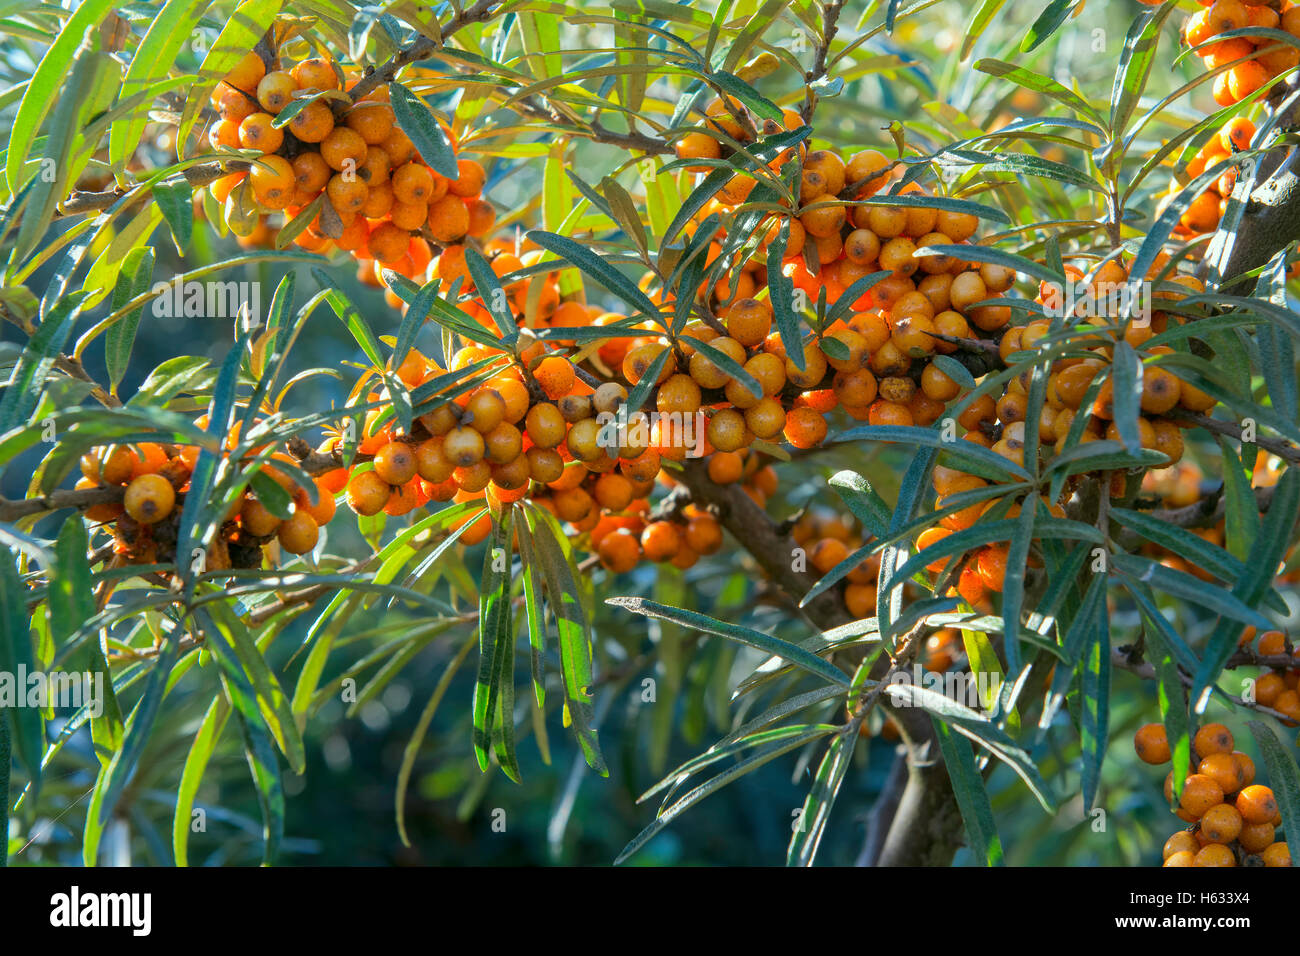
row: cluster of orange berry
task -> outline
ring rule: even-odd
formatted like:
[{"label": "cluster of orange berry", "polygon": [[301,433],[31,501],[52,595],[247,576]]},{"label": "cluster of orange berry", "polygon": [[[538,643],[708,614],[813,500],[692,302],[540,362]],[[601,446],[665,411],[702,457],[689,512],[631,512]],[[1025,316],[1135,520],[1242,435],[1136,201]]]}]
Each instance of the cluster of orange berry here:
[{"label": "cluster of orange berry", "polygon": [[[321,209],[292,240],[301,247],[323,253],[338,248],[356,257],[362,278],[377,284],[381,267],[414,279],[427,271],[437,246],[487,234],[496,220],[495,208],[481,196],[485,178],[483,167],[472,159],[457,159],[458,177],[447,178],[424,161],[408,135],[396,125],[387,87],[380,85],[354,102],[347,93],[361,77],[322,57],[308,58],[287,69],[269,69],[260,55],[250,52],[214,89],[210,102],[219,115],[207,131],[212,148],[259,151],[250,170],[229,173],[210,186],[213,197],[225,206],[230,227],[244,233],[245,244],[270,243],[274,233],[264,213],[281,212],[289,222],[320,197]],[[249,205],[264,215],[250,218],[241,213]],[[449,128],[442,131],[455,146]]]},{"label": "cluster of orange berry", "polygon": [[[805,552],[810,571],[825,575],[869,541],[870,537],[855,519],[843,515],[809,510],[801,515],[791,530],[791,538]],[[845,606],[852,616],[859,619],[869,617],[875,613],[877,604],[877,583],[880,566],[880,554],[874,554],[866,558],[847,575],[844,596]]]},{"label": "cluster of orange berry", "polygon": [[1200,0],[1203,8],[1188,19],[1183,30],[1184,41],[1192,48],[1208,44],[1195,52],[1209,70],[1217,70],[1225,66],[1230,67],[1217,75],[1213,87],[1213,98],[1222,108],[1237,103],[1271,82],[1278,76],[1300,63],[1300,49],[1265,36],[1240,35],[1214,42],[1214,38],[1230,32],[1251,29],[1279,29],[1300,38],[1300,7],[1288,0],[1213,0],[1209,3]]},{"label": "cluster of orange berry", "polygon": [[[1208,69],[1219,71],[1213,85],[1213,98],[1220,107],[1228,107],[1248,97],[1300,63],[1300,49],[1270,37],[1247,34],[1214,41],[1225,33],[1250,29],[1273,29],[1300,38],[1300,8],[1290,1],[1266,3],[1255,0],[1218,0],[1208,3],[1202,2],[1203,8],[1187,20],[1182,36],[1190,48],[1208,44],[1195,51]],[[1184,238],[1216,231],[1239,173],[1235,167],[1229,169],[1194,199],[1180,218],[1176,234]],[[1185,170],[1189,178],[1195,178],[1219,162],[1250,146],[1256,126],[1246,117],[1234,117],[1201,148]],[[1179,192],[1180,185],[1171,182],[1170,196]]]},{"label": "cluster of orange berry", "polygon": [[[1163,847],[1163,866],[1233,867],[1239,865],[1277,867],[1290,867],[1291,859],[1287,843],[1277,839],[1282,820],[1276,797],[1269,787],[1254,783],[1256,772],[1253,760],[1245,753],[1236,750],[1233,735],[1224,724],[1213,723],[1200,726],[1192,741],[1194,771],[1187,776],[1175,805],[1172,770],[1165,779],[1164,796],[1178,817],[1194,826],[1172,835]],[[1155,766],[1171,761],[1171,754],[1164,725],[1152,723],[1139,727],[1133,742],[1139,759]]]},{"label": "cluster of orange berry", "polygon": [[[1175,234],[1182,238],[1213,232],[1217,229],[1237,179],[1238,167],[1230,167],[1191,202],[1180,218]],[[1254,123],[1246,117],[1235,117],[1227,122],[1197,153],[1187,167],[1187,174],[1193,178],[1233,155],[1235,151],[1248,149],[1256,131]],[[1179,190],[1177,182],[1170,187],[1170,197]]]},{"label": "cluster of orange berry", "polygon": [[[1253,695],[1256,703],[1285,715],[1283,722],[1288,726],[1300,726],[1300,652],[1292,649],[1285,633],[1279,630],[1271,630],[1260,634],[1254,648],[1254,654],[1260,658],[1275,660],[1290,660],[1289,664],[1270,665],[1254,680]],[[1255,639],[1255,628],[1247,628],[1242,634],[1240,647],[1248,647]]]},{"label": "cluster of orange berry", "polygon": [[[1093,354],[1057,358],[1049,369],[1041,407],[1029,409],[1030,372],[1010,378],[998,399],[986,393],[967,405],[956,421],[965,430],[962,439],[984,446],[1022,467],[1028,454],[1062,453],[1070,441],[1081,443],[1121,437],[1114,419],[1112,378],[1105,378],[1091,402],[1084,405],[1094,382],[1111,361],[1114,345],[1122,332],[1099,329],[1095,343],[1083,338],[1076,343]],[[1180,461],[1185,449],[1181,431],[1191,423],[1176,416],[1179,411],[1202,412],[1216,404],[1212,397],[1162,368],[1148,364],[1144,370],[1138,433],[1142,446],[1166,454],[1172,463]],[[939,523],[920,534],[916,545],[922,549],[970,527],[1002,503],[996,496],[959,507],[953,502],[959,495],[977,493],[991,482],[954,466],[939,465],[932,474]],[[1002,591],[1009,546],[993,543],[981,549],[957,569],[958,577],[954,592],[975,606],[989,593]],[[1051,325],[1049,317],[1008,328],[999,339],[999,354],[1005,362],[1046,347]],[[1129,273],[1120,261],[1111,260],[1092,270],[1091,277],[1076,265],[1066,265],[1067,280],[1087,289],[1094,300],[1101,300],[1106,289],[1129,282]],[[1144,348],[1144,342],[1165,329],[1171,317],[1163,311],[1152,311],[1150,323],[1127,323],[1121,337],[1145,356],[1171,351],[1166,347]],[[1043,282],[1036,300],[1048,309],[1060,307],[1061,290]],[[1038,448],[1026,449],[1026,421],[1037,416]],[[1200,288],[1194,277],[1178,275],[1172,281],[1190,292]],[[1124,474],[1118,473],[1112,478],[1111,495],[1124,494]],[[1056,517],[1064,517],[1061,501],[1042,501]],[[1099,315],[1083,321],[1103,325],[1115,322],[1111,316]],[[1078,475],[1063,491],[1062,501],[1083,477]],[[929,567],[932,572],[941,572],[947,563],[941,559]],[[1021,505],[1015,504],[1003,517],[1015,518]],[[1168,264],[1166,257],[1151,268],[1154,273]]]},{"label": "cluster of orange berry", "polygon": [[[198,446],[147,443],[98,447],[82,455],[77,489],[122,489],[122,497],[87,507],[85,517],[91,521],[113,526],[115,556],[124,564],[170,563],[175,556],[177,524],[199,452]],[[284,552],[303,555],[316,547],[320,528],[335,515],[335,497],[321,480],[316,480],[315,496],[297,485],[290,475],[267,462],[259,470],[274,481],[293,499],[293,511],[283,518],[274,514],[248,489],[232,505],[218,535],[205,555],[205,570],[261,567],[264,547],[275,541]],[[289,455],[276,452],[270,460],[295,464]],[[227,440],[227,449],[235,446],[238,424]],[[206,416],[197,420],[198,427],[206,427]]]},{"label": "cluster of orange berry", "polygon": [[[811,447],[825,436],[824,416],[838,406],[853,418],[876,424],[931,425],[942,413],[945,403],[960,394],[958,383],[929,361],[937,354],[957,354],[962,340],[1003,329],[1011,317],[1007,307],[978,305],[1012,287],[1014,270],[937,254],[917,257],[920,246],[966,245],[979,225],[975,215],[910,204],[926,194],[916,183],[898,190],[899,204],[858,205],[882,191],[896,175],[889,160],[876,150],[864,150],[845,160],[832,151],[800,148],[800,180],[791,188],[795,206],[787,213],[774,213],[760,226],[761,240],[706,292],[720,323],[694,322],[683,333],[723,352],[763,384],[764,396],[756,396],[708,364],[702,388],[726,387],[725,399],[761,429],[750,428],[759,439],[781,434],[796,447]],[[849,314],[830,323],[805,348],[802,370],[787,358],[781,338],[771,332],[771,299],[757,297],[767,288],[767,251],[787,229],[781,272],[807,303],[837,303],[858,280],[877,272],[890,273],[865,292],[854,296]],[[717,159],[730,152],[726,140],[743,143],[754,139],[755,124],[742,103],[718,99],[706,109],[706,130],[685,135],[675,146],[681,159]],[[785,150],[764,169],[737,173],[696,213],[686,231],[691,235],[712,215],[730,215],[797,154],[794,148]],[[670,294],[652,288],[649,275],[642,284],[660,303],[671,304]],[[799,114],[786,110],[783,127],[794,131],[803,124]],[[720,241],[710,242],[708,263],[723,253]],[[696,361],[690,348],[682,347],[694,377]],[[783,128],[770,119],[762,130],[769,134]],[[772,358],[785,362],[785,376],[778,375]],[[783,426],[775,404],[788,405]]]}]

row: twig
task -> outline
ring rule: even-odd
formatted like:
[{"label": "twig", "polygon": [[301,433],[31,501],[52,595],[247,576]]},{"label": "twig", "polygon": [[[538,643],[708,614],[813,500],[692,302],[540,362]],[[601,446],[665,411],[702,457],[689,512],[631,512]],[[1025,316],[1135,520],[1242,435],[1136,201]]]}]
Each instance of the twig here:
[{"label": "twig", "polygon": [[[1180,411],[1171,416],[1175,421],[1180,420],[1194,424],[1209,431],[1229,437],[1240,443],[1244,443],[1242,426],[1234,422],[1209,417],[1196,413]],[[1294,463],[1300,462],[1300,448],[1282,440],[1257,435],[1254,443],[1274,454]]]}]

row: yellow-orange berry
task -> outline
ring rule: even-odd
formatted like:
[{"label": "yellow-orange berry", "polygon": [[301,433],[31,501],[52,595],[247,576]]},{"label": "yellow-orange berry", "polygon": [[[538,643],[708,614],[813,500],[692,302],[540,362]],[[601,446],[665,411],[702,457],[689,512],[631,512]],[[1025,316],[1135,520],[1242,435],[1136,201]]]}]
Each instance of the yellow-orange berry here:
[{"label": "yellow-orange berry", "polygon": [[167,479],[158,474],[145,474],[133,479],[127,487],[123,503],[126,513],[135,520],[143,524],[152,524],[162,520],[170,515],[175,505],[175,490]]}]

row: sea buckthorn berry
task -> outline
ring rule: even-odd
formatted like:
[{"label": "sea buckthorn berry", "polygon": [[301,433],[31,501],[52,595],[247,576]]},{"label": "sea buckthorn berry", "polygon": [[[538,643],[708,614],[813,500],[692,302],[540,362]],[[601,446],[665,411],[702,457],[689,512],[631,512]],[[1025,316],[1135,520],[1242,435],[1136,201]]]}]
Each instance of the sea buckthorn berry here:
[{"label": "sea buckthorn berry", "polygon": [[733,409],[724,409],[717,412],[710,418],[706,432],[709,443],[716,450],[722,452],[734,452],[748,444],[747,435],[747,427],[741,413]]},{"label": "sea buckthorn berry", "polygon": [[1171,756],[1165,726],[1157,723],[1149,723],[1139,728],[1134,737],[1134,746],[1138,757],[1145,763],[1156,765],[1168,762]]},{"label": "sea buckthorn berry", "polygon": [[[589,400],[595,412],[612,413],[617,411],[620,406],[624,404],[628,396],[627,390],[622,386],[616,383],[602,383],[595,391]],[[589,413],[581,417],[590,417]]]},{"label": "sea buckthorn berry", "polygon": [[338,90],[340,85],[339,79],[331,63],[323,57],[313,57],[295,64],[290,73],[299,88],[307,90]]},{"label": "sea buckthorn berry", "polygon": [[717,552],[721,548],[723,540],[721,527],[716,518],[709,514],[699,514],[689,519],[684,534],[686,544],[700,555],[710,555]]},{"label": "sea buckthorn berry", "polygon": [[987,590],[1001,593],[1003,588],[1007,569],[1008,546],[987,546],[978,553],[976,560],[976,569],[982,582]]},{"label": "sea buckthorn berry", "polygon": [[1257,678],[1255,682],[1254,691],[1256,702],[1265,707],[1272,707],[1280,696],[1287,690],[1285,679],[1278,673],[1270,671]]},{"label": "sea buckthorn berry", "polygon": [[1177,851],[1166,857],[1162,865],[1165,867],[1191,867],[1195,865],[1195,856],[1197,851],[1189,850]]},{"label": "sea buckthorn berry", "polygon": [[1272,790],[1266,786],[1255,784],[1242,788],[1235,802],[1236,808],[1247,823],[1256,824],[1273,821],[1278,812],[1278,805]]},{"label": "sea buckthorn berry", "polygon": [[446,195],[429,203],[426,224],[430,234],[435,241],[443,243],[450,243],[461,239],[468,233],[470,224],[468,209],[459,197],[452,195]]},{"label": "sea buckthorn berry", "polygon": [[1193,865],[1199,867],[1236,867],[1236,859],[1231,849],[1221,844],[1211,842],[1196,853]]},{"label": "sea buckthorn berry", "polygon": [[326,189],[330,202],[340,214],[354,214],[365,207],[368,196],[368,188],[363,182],[345,177],[342,173],[338,173],[331,177],[327,184]]},{"label": "sea buckthorn berry", "polygon": [[728,336],[747,348],[757,346],[770,334],[773,315],[771,305],[765,300],[749,298],[738,300],[721,313],[727,329]]},{"label": "sea buckthorn berry", "polygon": [[1192,774],[1187,777],[1179,802],[1180,808],[1194,818],[1198,818],[1212,806],[1223,802],[1223,790],[1212,777],[1199,774]]},{"label": "sea buckthorn berry", "polygon": [[326,162],[315,152],[302,152],[292,160],[291,166],[295,179],[295,187],[300,191],[306,193],[318,193],[324,189],[330,178],[331,172]]},{"label": "sea buckthorn berry", "polygon": [[640,541],[643,554],[649,561],[662,562],[670,560],[676,555],[681,545],[681,535],[676,525],[668,521],[660,521],[650,522],[642,532]]},{"label": "sea buckthorn berry", "polygon": [[[636,384],[649,372],[660,355],[669,350],[667,346],[659,343],[648,343],[629,350],[623,362],[622,369],[624,377],[629,383]],[[661,384],[676,371],[676,363],[672,352],[668,351],[668,356],[658,374],[655,384]]]},{"label": "sea buckthorn berry", "polygon": [[552,356],[543,359],[533,370],[533,376],[546,395],[553,400],[558,399],[573,389],[576,376],[573,364],[564,356]]},{"label": "sea buckthorn berry", "polygon": [[344,117],[344,123],[359,134],[368,145],[374,147],[381,147],[392,134],[394,119],[391,107],[386,104],[372,104],[363,102],[356,105]]},{"label": "sea buckthorn berry", "polygon": [[540,448],[556,448],[564,438],[566,429],[565,419],[555,405],[540,402],[529,410],[525,419],[527,433],[532,442]]},{"label": "sea buckthorn berry", "polygon": [[563,421],[571,424],[592,417],[599,411],[606,411],[597,408],[593,400],[594,395],[582,395],[570,393],[562,396],[555,400],[555,406],[559,411]]},{"label": "sea buckthorn berry", "polygon": [[354,473],[347,486],[346,499],[349,507],[358,514],[364,516],[372,516],[383,510],[391,494],[391,486],[372,470]]},{"label": "sea buckthorn berry", "polygon": [[483,434],[491,432],[504,420],[506,412],[505,400],[494,388],[480,387],[474,391],[465,407],[462,423],[469,425]]},{"label": "sea buckthorn berry", "polygon": [[253,165],[249,175],[249,181],[258,200],[268,205],[287,200],[293,193],[296,183],[294,171],[287,159],[277,155],[268,155],[260,158]]},{"label": "sea buckthorn berry", "polygon": [[448,182],[448,191],[453,195],[460,197],[472,197],[481,193],[485,184],[485,173],[483,167],[477,161],[469,159],[461,159],[457,161],[458,177]]},{"label": "sea buckthorn berry", "polygon": [[707,469],[710,480],[716,484],[723,485],[735,483],[741,479],[743,471],[743,460],[740,454],[733,452],[715,452],[708,460]]},{"label": "sea buckthorn berry", "polygon": [[296,138],[305,143],[320,143],[332,134],[335,126],[333,113],[323,101],[315,100],[304,107],[289,120],[288,127]]},{"label": "sea buckthorn berry", "polygon": [[825,417],[814,409],[805,407],[798,407],[790,410],[786,417],[783,430],[784,436],[789,443],[796,448],[805,449],[816,447],[825,439],[828,429]]},{"label": "sea buckthorn berry", "polygon": [[693,414],[700,409],[701,393],[700,387],[691,376],[684,374],[674,374],[659,386],[656,398],[656,407],[658,411],[666,413]]},{"label": "sea buckthorn berry", "polygon": [[411,203],[428,203],[433,197],[433,174],[429,168],[418,162],[408,162],[393,170],[390,175],[395,197],[402,202]]},{"label": "sea buckthorn berry", "polygon": [[214,90],[210,98],[211,105],[217,110],[222,119],[238,124],[249,115],[259,111],[259,106],[254,98],[223,80]]},{"label": "sea buckthorn berry", "polygon": [[1287,716],[1281,720],[1285,726],[1291,727],[1300,724],[1300,692],[1295,689],[1288,689],[1278,696],[1273,705],[1273,709]]},{"label": "sea buckthorn berry", "polygon": [[571,456],[579,461],[589,463],[595,462],[605,457],[605,450],[601,445],[601,427],[593,417],[575,423],[571,426],[565,439],[565,447]]},{"label": "sea buckthorn berry", "polygon": [[80,461],[80,468],[85,477],[99,483],[110,485],[122,485],[131,479],[133,470],[134,458],[132,454],[126,447],[118,446],[111,450],[99,449],[83,455]]},{"label": "sea buckthorn berry", "polygon": [[543,483],[551,482],[560,478],[564,471],[564,461],[560,454],[553,449],[534,447],[528,450],[525,454],[532,480]]},{"label": "sea buckthorn berry", "polygon": [[1275,832],[1275,826],[1271,823],[1257,824],[1243,824],[1237,839],[1242,848],[1251,853],[1259,853],[1265,849],[1274,842]]},{"label": "sea buckthorn berry", "polygon": [[[693,132],[687,134],[677,141],[675,145],[675,152],[679,159],[717,159],[721,156],[720,145],[717,140],[703,132]],[[692,172],[708,172],[713,168],[708,166],[691,166],[687,169]]]},{"label": "sea buckthorn berry", "polygon": [[1194,854],[1199,851],[1200,845],[1193,834],[1188,831],[1179,831],[1168,838],[1162,849],[1162,859],[1167,860],[1175,853],[1188,852]]},{"label": "sea buckthorn berry", "polygon": [[[713,389],[722,388],[730,381],[731,376],[717,365],[699,349],[690,357],[688,367],[690,376],[700,387]],[[710,347],[743,366],[746,360],[745,347],[731,337],[717,337],[708,343]],[[624,363],[624,373],[627,378],[628,362],[639,349],[658,348],[654,346],[643,346],[630,352]]]},{"label": "sea buckthorn berry", "polygon": [[1287,868],[1292,866],[1288,844],[1284,842],[1275,842],[1261,852],[1260,856],[1266,867],[1276,867]]},{"label": "sea buckthorn berry", "polygon": [[618,528],[603,536],[597,547],[597,555],[603,566],[612,573],[625,573],[634,569],[641,557],[641,547],[637,536],[627,529]]},{"label": "sea buckthorn berry", "polygon": [[264,153],[275,153],[283,143],[283,132],[272,125],[272,115],[264,112],[255,112],[244,118],[239,125],[239,145],[247,149],[257,149]]},{"label": "sea buckthorn berry", "polygon": [[[367,154],[367,145],[357,132],[346,127],[335,127],[320,142],[319,147],[321,156],[332,169],[342,172],[349,171],[355,175],[356,171],[363,163]],[[394,193],[399,198],[403,198],[394,183]]]},{"label": "sea buckthorn berry", "polygon": [[126,489],[123,506],[127,514],[134,520],[143,524],[152,524],[167,518],[173,510],[175,503],[175,490],[167,479],[158,474],[143,474],[131,480]]},{"label": "sea buckthorn berry", "polygon": [[1243,818],[1235,807],[1227,803],[1220,803],[1208,809],[1200,818],[1200,831],[1210,843],[1227,844],[1238,838],[1243,826]]},{"label": "sea buckthorn berry", "polygon": [[1213,778],[1219,785],[1226,795],[1235,794],[1249,782],[1245,778],[1243,767],[1231,753],[1215,752],[1203,758],[1197,767],[1197,773]]},{"label": "sea buckthorn berry", "polygon": [[850,187],[862,182],[856,191],[854,198],[861,198],[872,195],[888,184],[890,161],[882,154],[875,150],[865,150],[851,157],[845,168],[845,180]]},{"label": "sea buckthorn berry", "polygon": [[817,342],[811,341],[804,346],[804,369],[799,369],[792,358],[787,357],[785,365],[787,379],[792,384],[803,389],[816,388],[827,374],[828,364],[825,356]]},{"label": "sea buckthorn berry", "polygon": [[306,489],[300,489],[295,498],[295,508],[311,516],[318,526],[323,526],[333,519],[336,512],[335,494],[321,478],[315,478],[314,482],[318,499],[315,505],[311,504],[309,496]]},{"label": "sea buckthorn berry", "polygon": [[415,156],[415,149],[414,145],[407,135],[399,128],[394,126],[386,139],[380,144],[390,156],[392,162],[396,166],[409,161]]},{"label": "sea buckthorn berry", "polygon": [[266,508],[261,502],[254,498],[244,498],[239,513],[240,524],[247,533],[255,537],[265,537],[274,533],[281,523],[281,519]]},{"label": "sea buckthorn berry", "polygon": [[314,549],[319,539],[319,526],[313,517],[306,511],[296,510],[289,518],[280,523],[276,533],[281,547],[289,553],[298,555],[308,553]]},{"label": "sea buckthorn berry", "polygon": [[446,433],[443,439],[443,454],[458,467],[472,466],[481,460],[485,451],[483,435],[476,429],[468,426],[457,426]]},{"label": "sea buckthorn berry", "polygon": [[470,465],[457,467],[453,472],[453,479],[462,492],[474,494],[480,492],[488,486],[492,479],[492,466],[485,460],[481,459]]},{"label": "sea buckthorn berry", "polygon": [[268,73],[258,82],[256,90],[256,98],[266,112],[274,114],[278,113],[291,101],[293,92],[297,89],[297,84],[289,73],[282,71]]},{"label": "sea buckthorn berry", "polygon": [[253,51],[244,55],[241,59],[224,78],[225,82],[242,91],[248,93],[255,91],[260,81],[266,74],[265,64],[259,55]]},{"label": "sea buckthorn berry", "polygon": [[494,464],[501,465],[515,460],[522,453],[522,435],[518,428],[508,422],[502,421],[484,435],[485,451],[485,459]]},{"label": "sea buckthorn berry", "polygon": [[1278,656],[1287,654],[1287,641],[1285,633],[1281,631],[1276,630],[1266,632],[1260,636],[1257,648],[1259,655],[1267,657]]},{"label": "sea buckthorn berry", "polygon": [[[774,438],[785,429],[788,416],[782,404],[774,398],[765,397],[743,412],[746,424],[756,437],[764,440]],[[814,414],[821,415],[809,409]]]},{"label": "sea buckthorn berry", "polygon": [[1232,734],[1226,726],[1220,723],[1210,723],[1202,726],[1197,732],[1193,740],[1193,745],[1196,752],[1202,758],[1214,753],[1221,753],[1232,754],[1234,747],[1234,740]]},{"label": "sea buckthorn berry", "polygon": [[978,227],[978,217],[971,214],[944,210],[939,210],[936,220],[935,229],[951,238],[954,243],[962,242],[971,237]]},{"label": "sea buckthorn berry", "polygon": [[411,480],[417,473],[416,457],[412,447],[407,443],[394,441],[386,444],[374,454],[374,470],[377,475],[391,485],[402,485]]}]

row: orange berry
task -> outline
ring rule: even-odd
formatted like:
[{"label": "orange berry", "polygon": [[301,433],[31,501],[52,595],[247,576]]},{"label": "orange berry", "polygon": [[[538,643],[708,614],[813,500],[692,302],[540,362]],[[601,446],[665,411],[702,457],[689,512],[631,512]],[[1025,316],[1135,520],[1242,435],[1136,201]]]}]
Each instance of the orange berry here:
[{"label": "orange berry", "polygon": [[1165,728],[1162,724],[1150,723],[1139,728],[1134,737],[1134,745],[1136,753],[1143,762],[1155,765],[1161,764],[1169,761],[1171,756]]},{"label": "orange berry", "polygon": [[323,100],[315,100],[304,107],[290,119],[288,126],[296,138],[305,143],[321,143],[331,135],[335,127],[333,112]]},{"label": "orange berry", "polygon": [[158,474],[143,474],[131,480],[126,489],[123,506],[129,516],[142,524],[151,524],[161,521],[170,515],[175,506],[175,490],[167,479]]},{"label": "orange berry", "polygon": [[1209,808],[1200,818],[1200,831],[1210,843],[1227,844],[1238,838],[1243,826],[1242,816],[1235,807],[1226,803],[1221,803]]},{"label": "orange berry", "polygon": [[470,225],[469,213],[465,204],[458,196],[446,195],[429,203],[426,224],[433,239],[442,243],[454,242],[462,238],[468,233]]},{"label": "orange berry", "polygon": [[1197,732],[1193,740],[1193,746],[1198,756],[1204,757],[1214,753],[1222,753],[1231,754],[1234,748],[1234,740],[1232,734],[1226,726],[1220,723],[1210,723],[1202,726]]},{"label": "orange berry", "polygon": [[1231,849],[1221,844],[1211,843],[1202,848],[1195,856],[1193,865],[1199,867],[1236,867],[1236,859]]},{"label": "orange berry", "polygon": [[1266,867],[1276,867],[1289,868],[1292,864],[1287,842],[1275,842],[1266,848],[1260,855]]},{"label": "orange berry", "polygon": [[410,445],[404,442],[393,441],[384,445],[374,455],[374,472],[390,485],[403,485],[415,477],[417,469],[414,451]]},{"label": "orange berry", "polygon": [[280,523],[277,532],[277,537],[282,548],[292,554],[304,554],[314,549],[319,538],[319,526],[313,517],[305,510],[296,510],[289,518]]},{"label": "orange berry", "polygon": [[247,93],[251,93],[256,90],[259,83],[266,74],[266,67],[260,56],[254,52],[249,52],[243,56],[225,77],[224,81],[237,89]]},{"label": "orange berry", "polygon": [[482,191],[485,181],[485,173],[483,168],[478,162],[468,159],[457,160],[458,178],[448,182],[448,190],[450,194],[460,197],[470,197],[478,195]]},{"label": "orange berry", "polygon": [[302,61],[294,65],[290,72],[292,77],[300,89],[309,90],[337,90],[340,86],[339,78],[330,62],[326,58],[314,57]]},{"label": "orange berry", "polygon": [[268,73],[258,82],[256,90],[256,98],[266,112],[276,114],[291,102],[293,92],[297,89],[297,84],[289,73],[282,71]]},{"label": "orange berry", "polygon": [[643,554],[649,560],[657,562],[667,561],[674,557],[681,546],[681,537],[676,525],[670,522],[661,520],[648,524],[641,534],[640,542]]},{"label": "orange berry", "polygon": [[1243,768],[1231,753],[1216,752],[1204,757],[1196,768],[1198,773],[1214,779],[1226,795],[1236,794],[1249,781],[1245,780]]},{"label": "orange berry", "polygon": [[603,566],[612,573],[625,573],[634,569],[641,556],[641,547],[636,535],[624,528],[619,528],[605,535],[601,538],[597,547],[597,554]]},{"label": "orange berry", "polygon": [[1266,786],[1255,784],[1242,789],[1235,802],[1236,808],[1247,823],[1256,824],[1273,821],[1278,813],[1278,805],[1272,790]]}]

